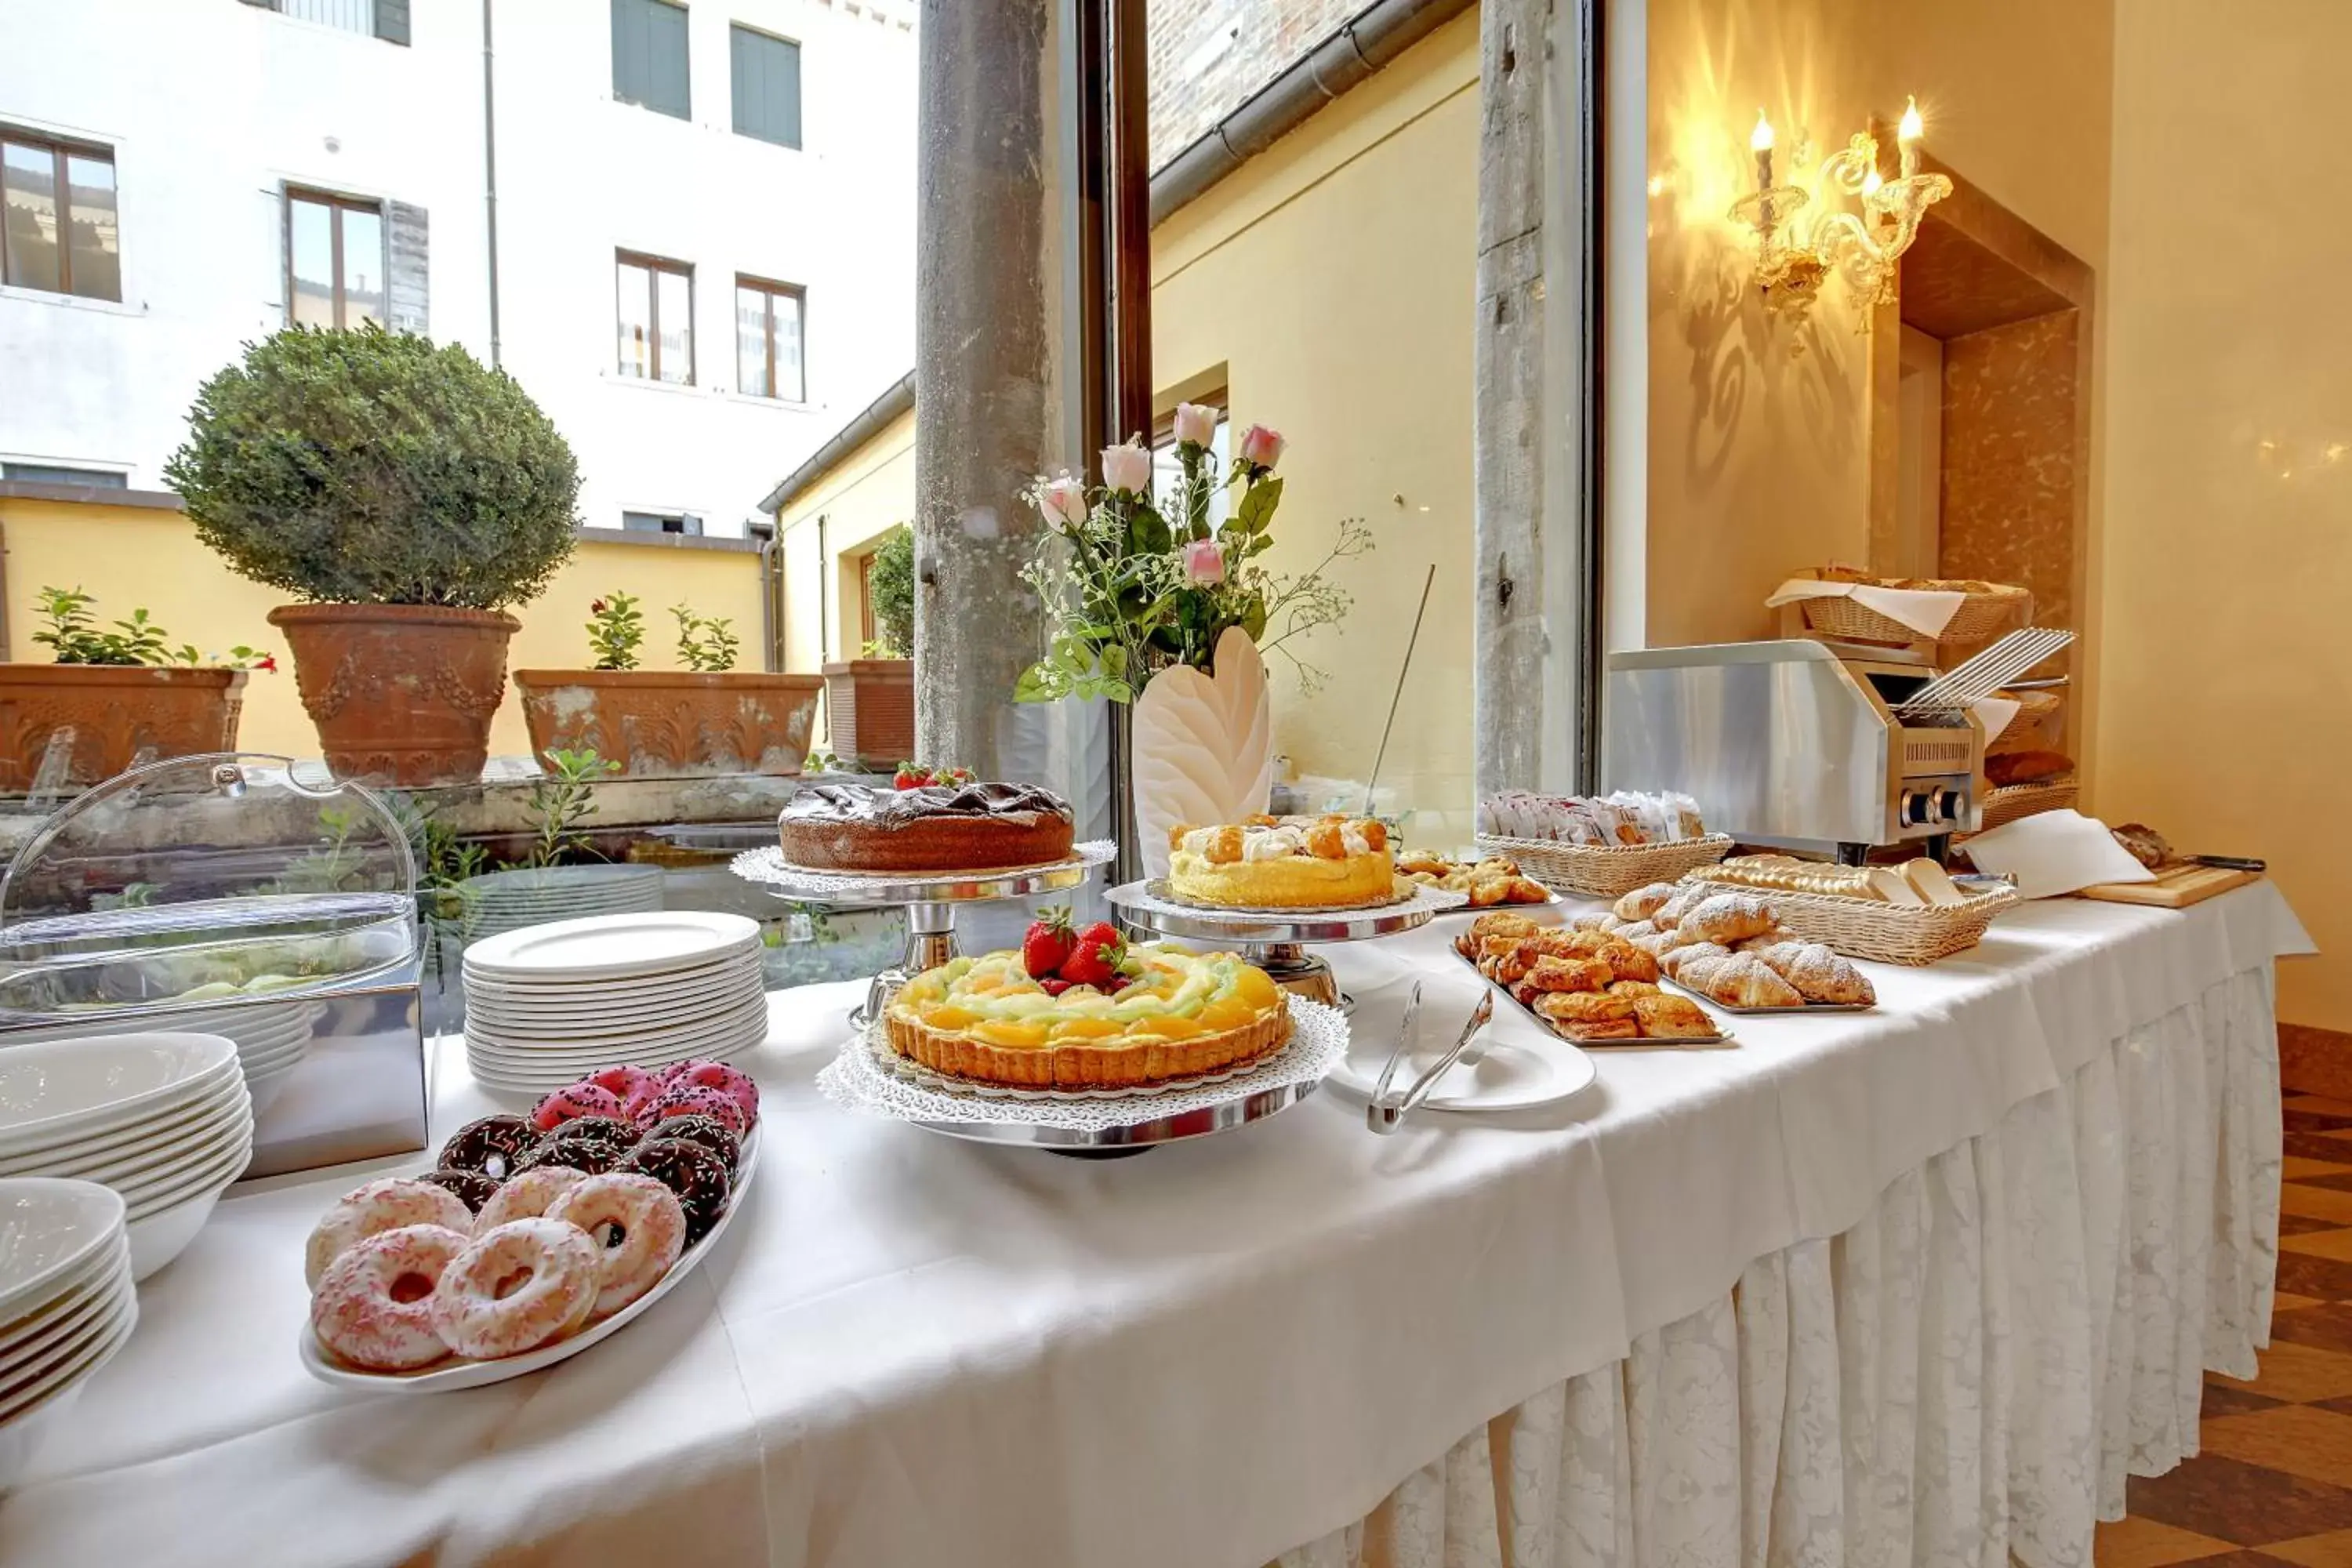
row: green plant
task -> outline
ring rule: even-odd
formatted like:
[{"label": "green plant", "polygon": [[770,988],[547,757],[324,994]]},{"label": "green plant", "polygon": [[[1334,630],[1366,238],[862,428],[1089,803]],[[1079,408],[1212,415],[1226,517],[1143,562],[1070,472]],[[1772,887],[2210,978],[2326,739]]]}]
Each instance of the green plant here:
[{"label": "green plant", "polygon": [[873,552],[868,569],[867,588],[878,636],[866,643],[861,654],[869,658],[907,658],[911,656],[914,638],[915,592],[913,529],[903,522],[887,532]]},{"label": "green plant", "polygon": [[842,770],[844,766],[841,759],[830,751],[818,750],[810,752],[804,761],[803,773],[817,773]]},{"label": "green plant", "polygon": [[525,814],[532,823],[532,846],[522,865],[531,868],[550,868],[562,863],[567,857],[589,851],[590,844],[583,824],[597,811],[593,789],[597,779],[620,772],[620,763],[601,758],[593,748],[575,750],[553,748],[542,753],[549,766],[534,783]]},{"label": "green plant", "polygon": [[723,672],[733,668],[740,640],[731,631],[731,618],[698,616],[684,602],[670,607],[678,630],[677,655],[688,669],[701,673]]},{"label": "green plant", "polygon": [[594,660],[591,668],[601,670],[629,670],[638,667],[637,650],[644,638],[644,621],[635,597],[625,592],[617,591],[591,602],[592,618],[586,627]]},{"label": "green plant", "polygon": [[203,666],[276,671],[275,657],[239,644],[226,656],[202,656],[193,645],[169,646],[167,633],[151,619],[145,607],[135,608],[130,620],[114,622],[115,631],[100,631],[88,613],[96,597],[81,590],[44,586],[38,591],[39,611],[48,626],[33,634],[33,641],[53,648],[55,663],[124,667]]},{"label": "green plant", "polygon": [[536,596],[572,550],[579,475],[572,450],[535,403],[503,372],[486,368],[461,346],[368,326],[355,332],[291,326],[257,343],[201,386],[189,416],[191,434],[164,468],[204,542],[241,574],[310,601],[496,608]]}]

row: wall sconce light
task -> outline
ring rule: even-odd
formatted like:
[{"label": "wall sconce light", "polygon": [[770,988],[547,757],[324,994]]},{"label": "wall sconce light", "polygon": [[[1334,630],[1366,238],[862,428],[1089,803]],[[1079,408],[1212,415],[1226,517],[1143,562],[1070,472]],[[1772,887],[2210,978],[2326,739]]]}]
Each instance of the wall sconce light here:
[{"label": "wall sconce light", "polygon": [[[1757,189],[1734,203],[1728,216],[1757,237],[1757,279],[1769,310],[1801,323],[1830,274],[1843,271],[1859,301],[1869,306],[1891,301],[1900,257],[1911,247],[1927,207],[1952,193],[1948,175],[1919,173],[1919,145],[1925,127],[1915,100],[1910,101],[1898,127],[1899,174],[1886,180],[1877,172],[1878,142],[1865,132],[1853,134],[1845,147],[1822,163],[1811,192],[1801,185],[1774,184],[1774,131],[1761,109],[1748,143],[1755,157]],[[1819,195],[1821,208],[1808,223],[1799,220]],[[1852,196],[1861,208],[1860,216],[1844,205],[1844,198]],[[1867,331],[1871,313],[1861,312],[1861,329]]]}]

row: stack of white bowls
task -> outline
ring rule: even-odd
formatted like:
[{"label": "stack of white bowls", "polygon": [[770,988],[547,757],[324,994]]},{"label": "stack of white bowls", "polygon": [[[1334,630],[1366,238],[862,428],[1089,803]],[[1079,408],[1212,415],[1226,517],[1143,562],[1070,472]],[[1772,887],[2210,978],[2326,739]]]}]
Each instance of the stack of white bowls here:
[{"label": "stack of white bowls", "polygon": [[748,917],[671,910],[667,913],[606,916],[543,924],[473,944],[465,954],[467,1056],[477,1080],[486,1088],[518,1094],[542,1094],[613,1063],[653,1068],[693,1058],[725,1059],[761,1044],[768,1029],[760,927]]},{"label": "stack of white bowls", "polygon": [[[174,1010],[152,1021],[167,1024],[174,1031],[221,1035],[234,1041],[257,1116],[280,1094],[305,1056],[325,1005],[314,1000],[295,999],[278,1002],[255,1002]],[[84,1037],[121,1032],[121,1024],[96,1016],[89,1021],[59,1026],[45,1033],[45,1037]]]},{"label": "stack of white bowls", "polygon": [[88,1380],[129,1341],[138,1318],[123,1200],[105,1187],[80,1181],[0,1177],[0,1489],[13,1483],[47,1432],[57,1425]]},{"label": "stack of white bowls", "polygon": [[611,864],[505,870],[470,879],[461,886],[465,905],[464,926],[468,940],[477,942],[500,933],[551,921],[605,914],[656,911],[662,908],[663,871],[657,865]]},{"label": "stack of white bowls", "polygon": [[151,1033],[49,1039],[0,1048],[0,1177],[47,1176],[97,1183],[114,1190],[124,1201],[134,1278],[144,1279],[171,1261],[195,1237],[223,1192],[241,1176],[252,1158],[254,1120],[236,1047],[225,1037],[206,1034]]}]

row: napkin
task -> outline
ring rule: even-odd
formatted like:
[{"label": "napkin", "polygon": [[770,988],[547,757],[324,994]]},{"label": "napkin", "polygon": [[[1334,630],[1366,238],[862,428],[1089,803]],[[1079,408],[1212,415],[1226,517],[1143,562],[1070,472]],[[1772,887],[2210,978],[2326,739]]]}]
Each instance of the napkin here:
[{"label": "napkin", "polygon": [[1988,747],[2002,734],[2022,709],[2023,704],[2013,699],[1988,696],[1973,704],[1972,709],[1984,728],[1986,743]]},{"label": "napkin", "polygon": [[1810,597],[1851,596],[1862,605],[1927,637],[1938,637],[1964,603],[1967,595],[1957,591],[1895,589],[1864,584],[1827,582],[1806,578],[1786,580],[1766,602],[1768,607],[1774,607]]},{"label": "napkin", "polygon": [[2056,897],[2097,883],[2154,881],[2154,875],[2119,846],[2103,822],[2065,808],[2022,817],[1969,839],[1966,853],[1981,872],[2013,876],[2024,899]]}]

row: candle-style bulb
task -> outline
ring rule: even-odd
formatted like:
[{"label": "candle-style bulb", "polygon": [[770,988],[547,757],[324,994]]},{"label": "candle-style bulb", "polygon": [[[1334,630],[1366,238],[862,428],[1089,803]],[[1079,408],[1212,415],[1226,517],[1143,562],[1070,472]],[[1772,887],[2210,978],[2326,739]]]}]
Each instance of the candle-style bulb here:
[{"label": "candle-style bulb", "polygon": [[[1751,151],[1760,153],[1771,151],[1775,144],[1775,133],[1763,110],[1759,108],[1757,122],[1751,134],[1750,142]],[[1911,119],[1916,119],[1916,112]]]},{"label": "candle-style bulb", "polygon": [[1924,134],[1924,121],[1914,96],[1907,99],[1906,110],[1900,121],[1898,129],[1898,140],[1906,142],[1917,141]]},{"label": "candle-style bulb", "polygon": [[1860,189],[1861,195],[1866,201],[1881,188],[1884,183],[1882,178],[1874,167],[1865,173]]}]

